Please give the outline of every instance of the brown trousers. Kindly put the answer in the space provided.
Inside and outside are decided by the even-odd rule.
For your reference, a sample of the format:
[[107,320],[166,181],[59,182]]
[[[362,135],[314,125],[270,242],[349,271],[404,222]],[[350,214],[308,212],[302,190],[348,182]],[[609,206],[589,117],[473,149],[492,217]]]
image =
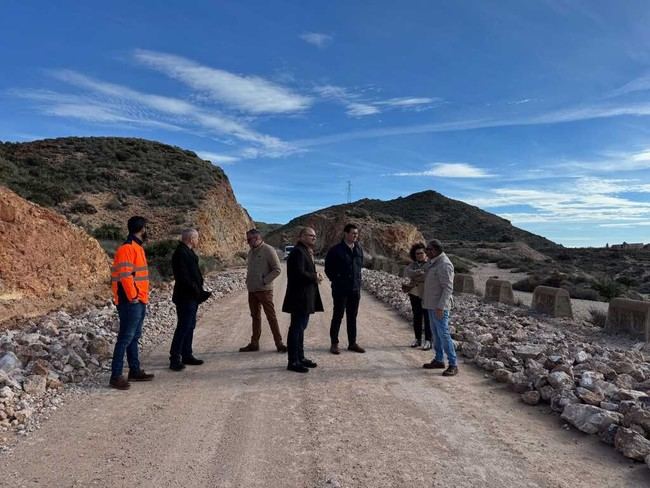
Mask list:
[[282,338],[279,327],[274,307],[273,296],[273,290],[249,292],[248,297],[249,306],[252,319],[252,331],[251,344],[258,346],[261,334],[261,308],[263,308],[271,330],[276,346],[282,345]]

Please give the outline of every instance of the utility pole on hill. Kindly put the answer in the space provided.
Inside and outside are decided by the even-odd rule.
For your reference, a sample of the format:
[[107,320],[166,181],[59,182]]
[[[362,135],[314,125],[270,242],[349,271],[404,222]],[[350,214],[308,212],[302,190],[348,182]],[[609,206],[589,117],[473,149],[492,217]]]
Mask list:
[[348,204],[351,203],[352,197],[351,182],[349,179],[347,182],[347,202]]

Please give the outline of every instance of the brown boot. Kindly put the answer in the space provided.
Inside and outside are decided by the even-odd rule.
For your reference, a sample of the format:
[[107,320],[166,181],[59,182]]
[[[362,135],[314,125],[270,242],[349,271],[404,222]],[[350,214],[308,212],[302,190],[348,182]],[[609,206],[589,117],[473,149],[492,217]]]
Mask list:
[[434,359],[430,362],[429,363],[425,363],[423,366],[424,369],[445,369],[445,363]]
[[152,381],[155,375],[147,373],[143,370],[141,369],[136,371],[130,370],[128,375],[128,379],[131,381]]
[[340,354],[340,350],[339,349],[338,344],[335,343],[331,345],[330,349],[330,353],[337,355]]
[[281,344],[276,345],[277,352],[280,353],[285,353],[287,352],[287,348],[284,344],[280,343]]
[[250,343],[249,344],[239,349],[239,352],[252,352],[259,351],[259,345],[258,345]]
[[348,346],[348,350],[359,353],[364,353],[366,352],[365,349],[358,345],[358,344],[355,343]]
[[127,390],[130,388],[130,384],[126,378],[122,375],[120,376],[115,378],[111,378],[109,382],[109,386],[116,389],[123,390]]

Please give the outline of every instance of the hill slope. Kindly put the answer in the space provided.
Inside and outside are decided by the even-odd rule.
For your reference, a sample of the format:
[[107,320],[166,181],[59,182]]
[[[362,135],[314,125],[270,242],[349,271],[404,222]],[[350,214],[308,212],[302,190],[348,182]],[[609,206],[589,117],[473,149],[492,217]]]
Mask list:
[[451,199],[433,191],[426,191],[387,201],[372,199],[364,199],[348,204],[337,205],[295,218],[284,226],[271,232],[268,238],[277,240],[277,235],[290,236],[294,229],[305,224],[316,215],[334,217],[355,222],[368,218],[385,223],[408,223],[414,225],[426,239],[437,238],[446,241],[455,240],[501,242],[510,242],[521,241],[536,249],[557,248],[558,245],[547,239],[515,227],[507,220],[460,201]]
[[28,200],[54,209],[101,238],[124,238],[125,221],[133,214],[141,214],[150,219],[151,237],[155,240],[175,238],[183,227],[198,226],[202,234],[201,252],[222,259],[228,259],[245,248],[244,232],[253,224],[247,213],[237,202],[227,177],[221,169],[197,157],[195,153],[156,142],[130,138],[102,137],[72,137],[21,143],[0,143],[0,182]]

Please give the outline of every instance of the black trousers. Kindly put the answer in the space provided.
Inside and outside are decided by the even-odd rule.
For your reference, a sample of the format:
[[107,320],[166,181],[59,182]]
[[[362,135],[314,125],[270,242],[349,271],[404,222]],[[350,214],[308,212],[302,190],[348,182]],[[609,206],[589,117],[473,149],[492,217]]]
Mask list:
[[422,299],[416,295],[409,294],[413,316],[413,326],[415,337],[418,342],[421,342],[423,321],[424,323],[424,332],[426,341],[431,341],[432,338],[432,334],[428,315],[422,306]]
[[287,334],[288,363],[293,364],[298,363],[305,359],[304,352],[304,332],[307,327],[309,319],[309,314],[295,313],[291,313],[290,325]]
[[338,344],[339,341],[338,336],[344,313],[346,317],[348,344],[351,345],[356,344],[357,329],[356,322],[361,294],[360,290],[355,290],[348,293],[332,292],[333,302],[333,312],[330,330],[331,344]]
[[179,362],[183,359],[187,359],[193,356],[192,346],[194,329],[196,325],[198,306],[198,301],[185,301],[176,304],[177,318],[177,326],[173,338],[170,351],[170,360],[173,362]]

